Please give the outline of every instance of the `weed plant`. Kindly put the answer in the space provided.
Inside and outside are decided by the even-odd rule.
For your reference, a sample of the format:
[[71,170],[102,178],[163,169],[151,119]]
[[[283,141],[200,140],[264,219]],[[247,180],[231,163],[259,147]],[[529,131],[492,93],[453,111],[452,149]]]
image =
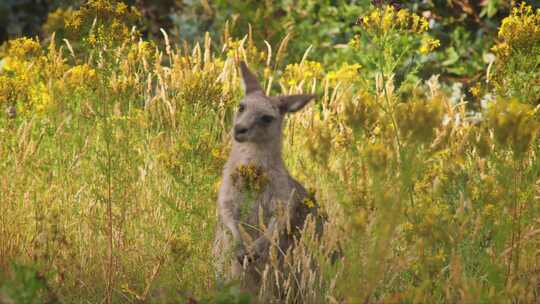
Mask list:
[[[93,0],[78,9],[51,14],[45,28],[56,30],[45,42],[26,37],[12,40],[4,47],[0,71],[0,104],[10,111],[0,117],[0,303],[177,303],[183,300],[216,303],[249,303],[250,299],[234,286],[216,286],[211,250],[216,220],[216,195],[222,168],[229,151],[232,113],[242,93],[237,65],[243,59],[256,69],[267,91],[278,94],[315,93],[318,97],[314,105],[287,121],[284,149],[288,169],[314,192],[328,219],[322,240],[313,237],[313,225],[308,224],[294,251],[286,253],[289,273],[267,272],[265,276],[282,277],[284,284],[278,287],[287,302],[334,303],[534,303],[540,301],[540,224],[539,97],[540,12],[525,4],[516,7],[502,23],[493,53],[496,59],[485,66],[487,82],[477,83],[472,99],[459,89],[440,82],[437,75],[422,80],[417,72],[422,59],[438,47],[439,42],[429,35],[428,20],[400,7],[375,5],[357,21],[357,34],[349,43],[350,52],[363,52],[364,62],[342,62],[334,69],[309,59],[309,49],[300,61],[278,68],[287,56],[287,37],[279,45],[257,48],[248,29],[245,37],[235,38],[225,31],[218,48],[208,34],[203,43],[192,46],[173,46],[164,30],[164,48],[142,39],[132,21],[138,19],[138,11],[115,1]],[[330,258],[335,248],[342,248],[341,257]]]

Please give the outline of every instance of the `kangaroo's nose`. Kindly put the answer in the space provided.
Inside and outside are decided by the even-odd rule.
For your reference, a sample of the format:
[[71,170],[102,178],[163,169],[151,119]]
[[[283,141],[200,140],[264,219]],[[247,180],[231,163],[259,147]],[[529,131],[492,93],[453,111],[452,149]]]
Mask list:
[[239,125],[235,126],[234,131],[236,135],[241,135],[247,133],[248,129],[248,128],[241,126],[237,126]]

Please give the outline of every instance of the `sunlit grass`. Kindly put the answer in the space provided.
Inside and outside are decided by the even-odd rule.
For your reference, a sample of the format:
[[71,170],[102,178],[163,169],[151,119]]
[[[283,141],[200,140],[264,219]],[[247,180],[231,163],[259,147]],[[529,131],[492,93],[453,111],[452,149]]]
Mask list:
[[[451,303],[537,302],[539,298],[540,196],[538,149],[539,113],[529,94],[515,94],[513,65],[498,65],[495,85],[482,85],[486,105],[472,111],[463,93],[456,97],[435,77],[419,81],[412,67],[404,81],[393,80],[399,66],[414,54],[424,53],[425,31],[421,17],[406,14],[404,23],[397,27],[385,23],[393,10],[385,7],[372,12],[364,24],[367,41],[354,40],[351,46],[372,59],[372,68],[344,62],[337,70],[326,69],[321,63],[305,60],[277,69],[286,54],[284,45],[258,50],[249,36],[239,40],[227,36],[218,50],[207,35],[203,44],[183,49],[168,44],[161,48],[139,39],[136,30],[111,40],[105,22],[125,22],[122,7],[101,7],[98,0],[74,16],[85,29],[77,40],[52,39],[43,46],[36,40],[20,39],[9,42],[0,74],[0,105],[16,109],[16,116],[0,115],[0,301],[37,303],[59,301],[68,303],[135,302],[174,303],[187,298],[206,298],[222,287],[216,286],[211,252],[216,218],[215,203],[220,174],[229,150],[229,131],[233,109],[241,94],[237,62],[243,58],[258,70],[266,89],[273,94],[306,92],[318,94],[316,103],[290,119],[285,129],[284,156],[290,172],[315,193],[329,220],[321,244],[309,238],[310,228],[290,259],[290,269],[303,269],[279,289],[300,299],[333,303],[343,300],[352,303],[384,302]],[[118,19],[87,22],[92,11],[118,9]],[[215,296],[226,303],[235,297],[234,286]],[[306,269],[311,260],[317,261],[322,276],[316,278]],[[339,246],[343,255],[333,262],[326,257]],[[517,25],[522,15],[515,12],[510,20]],[[509,53],[504,62],[514,61]],[[427,52],[436,44],[431,40]]]

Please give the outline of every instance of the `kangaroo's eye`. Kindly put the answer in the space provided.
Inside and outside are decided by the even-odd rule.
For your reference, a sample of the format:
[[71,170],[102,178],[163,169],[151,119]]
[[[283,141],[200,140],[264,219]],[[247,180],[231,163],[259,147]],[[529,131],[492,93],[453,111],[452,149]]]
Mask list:
[[240,113],[244,112],[245,108],[246,107],[242,104],[240,104],[239,107],[238,112],[239,110],[239,114]]
[[271,123],[274,119],[274,117],[270,115],[264,115],[261,117],[261,121],[266,124],[267,124]]

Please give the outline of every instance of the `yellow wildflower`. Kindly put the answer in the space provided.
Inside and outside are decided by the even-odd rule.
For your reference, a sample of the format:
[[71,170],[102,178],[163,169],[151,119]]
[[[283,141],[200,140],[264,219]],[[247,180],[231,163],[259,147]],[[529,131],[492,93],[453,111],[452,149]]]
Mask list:
[[404,27],[406,26],[408,22],[409,14],[407,10],[403,9],[400,9],[397,14],[397,18],[396,22],[400,27]]
[[416,15],[412,15],[411,20],[412,20],[411,31],[416,32],[420,30],[420,27],[419,27],[421,20],[420,21],[420,16]]
[[303,201],[304,204],[309,208],[314,208],[316,206],[313,200],[309,198],[305,198]]
[[13,100],[15,96],[16,92],[16,86],[12,78],[8,77],[4,75],[0,75],[0,104],[8,102]]
[[440,41],[436,39],[432,38],[428,36],[424,36],[421,41],[421,45],[419,49],[419,52],[422,54],[427,54],[432,51],[439,46],[440,46]]
[[29,98],[30,104],[38,113],[43,112],[51,105],[52,99],[47,88],[44,83],[41,82],[29,88]]
[[231,177],[235,186],[250,193],[260,193],[268,183],[269,181],[265,171],[264,171],[262,167],[252,164],[247,165],[241,165],[237,167],[231,175]]
[[495,210],[495,206],[492,204],[487,204],[484,206],[483,213],[486,216],[490,216],[494,214]]
[[535,13],[531,6],[521,2],[520,6],[513,9],[511,15],[503,19],[498,34],[499,38],[509,44],[516,47],[521,47],[530,45],[534,45],[534,42],[540,40],[540,9],[537,9]]
[[21,58],[29,56],[33,56],[38,55],[41,51],[41,47],[37,39],[33,39],[24,37],[9,41],[8,48],[7,52],[8,56],[12,56],[17,58]]
[[529,5],[523,3],[518,7],[514,8],[509,16],[503,19],[498,34],[499,41],[492,49],[497,58],[495,62],[495,71],[492,79],[498,94],[505,96],[517,97],[522,101],[538,104],[540,92],[537,88],[538,79],[537,68],[538,56],[540,56],[540,50],[537,45],[540,45],[540,9],[535,10]]
[[369,20],[370,22],[369,16],[364,16],[362,19],[363,22],[365,26],[369,25]]
[[122,2],[120,2],[116,5],[115,12],[116,14],[121,16],[122,15],[126,14],[128,10],[128,8],[126,4]]
[[75,85],[85,85],[83,84],[93,83],[97,81],[97,75],[95,70],[85,63],[81,65],[77,65],[73,67],[67,72],[68,78],[69,83]]
[[338,82],[340,81],[349,83],[353,82],[358,79],[361,66],[360,64],[351,64],[345,63],[336,71],[332,71],[328,73],[326,77],[329,81],[333,83]]
[[504,57],[502,58],[509,56],[512,50],[519,49],[528,49],[538,45],[540,38],[540,9],[533,11],[532,7],[522,3],[520,6],[513,9],[511,15],[502,20],[498,33],[498,37],[501,42],[493,48],[497,55]]
[[322,65],[318,62],[307,60],[299,64],[290,64],[286,66],[285,71],[282,77],[283,81],[288,85],[293,86],[298,84],[304,81],[310,81],[314,79],[318,79],[322,77],[323,73]]
[[474,97],[478,97],[480,93],[481,89],[480,85],[478,82],[477,84],[470,88],[469,90],[470,92]]
[[401,228],[404,233],[405,232],[412,232],[414,228],[413,224],[409,222],[406,222],[401,225]]
[[380,27],[381,20],[380,16],[381,18],[380,12],[377,8],[376,10],[372,11],[370,15],[370,20],[375,23],[379,25]]
[[390,6],[387,6],[382,17],[381,27],[383,31],[387,31],[392,28],[394,21],[394,8]]
[[75,30],[79,29],[79,28],[81,25],[82,19],[81,21],[81,16],[80,12],[77,12],[70,14],[66,20],[66,27]]
[[404,8],[397,11],[391,6],[385,6],[383,7],[376,7],[368,14],[361,18],[362,22],[360,24],[364,29],[365,31],[373,33],[387,32],[393,30],[417,33],[422,33],[428,30],[428,26],[429,24],[426,18],[415,14]]
[[428,30],[429,26],[429,22],[424,18],[422,18],[420,22],[420,30],[418,31],[423,32],[424,32]]

